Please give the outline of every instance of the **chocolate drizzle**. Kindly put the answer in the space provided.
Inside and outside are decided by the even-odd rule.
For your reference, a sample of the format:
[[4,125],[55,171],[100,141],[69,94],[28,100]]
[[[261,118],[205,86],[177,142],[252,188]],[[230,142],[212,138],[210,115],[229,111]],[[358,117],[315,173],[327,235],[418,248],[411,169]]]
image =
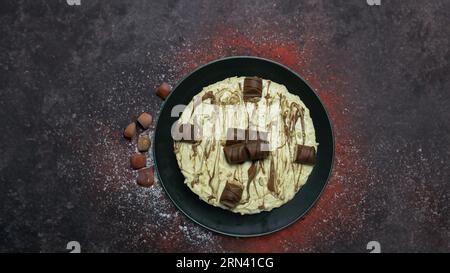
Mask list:
[[[302,135],[302,145],[306,144],[305,143],[306,135],[305,131],[304,112],[305,111],[303,107],[300,107],[300,113],[299,111],[301,125]],[[303,171],[303,164],[301,164],[297,180],[295,186],[295,191],[299,191],[298,190],[300,187],[300,183],[301,175]]]
[[197,155],[197,145],[192,145],[193,157],[196,157]]
[[254,161],[258,160],[262,160],[269,156],[269,151],[269,143],[265,141],[249,141],[246,145],[247,152],[250,160]]
[[267,81],[267,89],[266,96],[269,96],[270,92],[270,87],[271,81],[269,81],[271,80]]
[[300,116],[302,131],[302,143],[304,146],[305,142],[306,135],[305,131],[304,114],[304,109],[305,108],[301,107],[300,112]]
[[[291,122],[289,128],[290,131],[293,132],[295,131],[295,126],[297,122],[299,117],[303,116],[301,112],[302,108],[296,103],[292,102],[294,103],[291,103],[290,108],[294,110],[294,113],[292,117],[291,118]],[[303,127],[303,122],[302,124],[302,129]]]
[[252,161],[252,163],[247,172],[248,174],[248,180],[249,184],[256,176],[257,172],[257,166],[254,161],[253,163]]
[[259,169],[263,172],[261,173],[265,174],[264,165],[265,164],[261,161],[259,161]]
[[[213,167],[212,175],[210,175],[210,178],[208,184],[209,185],[212,190],[213,188],[211,182],[213,178],[215,175],[216,171],[216,167],[219,161],[219,156],[216,156],[215,159]],[[210,148],[209,152],[213,151],[212,150],[212,148]]]
[[197,177],[195,178],[191,181],[191,187],[192,187],[197,184],[199,184],[199,178]]
[[273,193],[275,193],[276,187],[275,189],[276,177],[276,173],[273,159],[272,157],[270,164],[270,168],[268,184],[268,190],[272,192]]
[[202,96],[202,101],[204,101],[210,99],[211,104],[215,104],[216,102],[215,97],[212,92],[213,91],[210,91],[206,93]]
[[248,177],[247,187],[246,189],[247,195],[247,199],[246,201],[247,203],[250,197],[250,186],[252,182],[255,178],[257,173],[257,166],[255,162],[252,162],[252,163],[248,170],[247,169]]

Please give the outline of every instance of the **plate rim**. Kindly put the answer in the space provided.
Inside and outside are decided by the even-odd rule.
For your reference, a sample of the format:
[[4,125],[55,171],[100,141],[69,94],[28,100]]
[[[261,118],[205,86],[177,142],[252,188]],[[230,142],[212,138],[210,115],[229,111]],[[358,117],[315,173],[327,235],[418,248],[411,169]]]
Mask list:
[[285,65],[272,60],[256,56],[240,55],[230,56],[221,58],[208,62],[197,67],[182,77],[172,89],[172,91],[176,89],[184,81],[193,74],[205,67],[215,63],[233,59],[253,59],[268,62],[281,67],[292,73],[297,77],[301,79],[319,101],[323,108],[328,122],[330,124],[331,138],[331,166],[326,178],[324,185],[317,196],[307,209],[292,221],[287,224],[272,230],[265,232],[250,234],[238,234],[222,231],[206,225],[195,219],[185,212],[175,200],[171,196],[163,182],[159,173],[158,162],[156,161],[155,138],[156,132],[160,119],[160,115],[173,92],[172,92],[166,97],[161,106],[159,112],[152,137],[152,151],[153,163],[159,183],[163,188],[165,193],[178,210],[179,210],[189,219],[195,223],[206,229],[222,235],[243,238],[260,237],[275,233],[288,227],[299,221],[301,219],[306,216],[317,203],[328,184],[335,167],[335,138],[334,127],[327,109],[318,95],[315,90],[304,78],[292,69]]

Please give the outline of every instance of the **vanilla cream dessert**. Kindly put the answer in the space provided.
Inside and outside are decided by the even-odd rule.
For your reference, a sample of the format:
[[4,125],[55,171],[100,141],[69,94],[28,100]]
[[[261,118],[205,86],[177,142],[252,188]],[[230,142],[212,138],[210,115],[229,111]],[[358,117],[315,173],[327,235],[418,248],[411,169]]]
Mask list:
[[[314,126],[308,109],[298,96],[291,94],[285,86],[265,79],[242,77],[231,77],[203,88],[186,107],[177,122],[172,126],[172,135],[174,139],[174,151],[180,168],[185,178],[185,184],[206,203],[242,214],[253,214],[279,207],[293,198],[298,191],[306,182],[314,166],[317,147]],[[186,129],[182,128],[189,128],[187,135],[192,136],[191,140],[180,137],[181,132],[186,136]],[[238,141],[229,141],[231,131],[233,136]]]

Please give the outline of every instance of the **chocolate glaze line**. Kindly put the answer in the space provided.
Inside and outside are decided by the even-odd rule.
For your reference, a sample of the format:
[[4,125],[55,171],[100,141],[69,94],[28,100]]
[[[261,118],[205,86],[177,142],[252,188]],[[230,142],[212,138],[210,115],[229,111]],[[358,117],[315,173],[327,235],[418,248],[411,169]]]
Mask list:
[[[217,156],[216,155],[213,167],[212,175],[211,173],[210,178],[208,182],[208,183],[210,187],[212,192],[214,193],[215,192],[216,199],[218,196],[219,198],[219,196],[218,192],[219,188],[218,186],[216,190],[212,184],[211,186],[211,182],[215,174],[216,168],[217,163],[218,165],[219,157]],[[217,153],[217,150],[215,150],[215,153]]]
[[259,168],[263,174],[265,174],[264,165],[263,161],[258,161],[259,167]]
[[[304,126],[303,115],[302,111],[303,107],[294,102],[292,102],[289,108],[291,109],[290,114],[287,118],[287,124],[289,135],[286,133],[289,137],[287,142],[289,151],[293,156],[295,153],[295,144],[293,148],[292,137],[291,133],[292,135],[293,133],[295,138],[295,128],[299,118],[301,119],[302,135],[302,141],[305,141],[304,136],[305,135],[304,130],[305,130]],[[294,165],[296,166],[289,166],[292,170],[294,174],[298,173],[297,179],[295,179],[296,183],[295,185],[295,189],[298,190],[299,188],[299,181],[301,177],[302,167],[295,164]],[[294,171],[300,167],[300,171],[298,172]]]
[[[257,174],[257,166],[255,162],[252,162],[252,163],[247,172],[248,173],[248,177],[247,190],[246,188],[247,194],[247,198],[245,203],[249,201],[250,197],[250,187],[252,182]],[[255,189],[256,191],[256,186]],[[254,181],[253,183],[255,183]]]
[[[216,166],[218,162],[218,158],[216,155],[213,166],[212,175],[209,171],[209,168],[206,169],[209,177],[208,184],[208,185],[210,188],[212,193],[216,192],[215,193],[216,198],[218,196],[216,191],[211,183],[215,174],[215,172]],[[210,145],[211,140],[209,139],[205,141],[207,141],[207,145],[206,145],[209,149],[203,153],[204,157],[202,158],[204,158],[203,162],[206,162],[206,159],[209,158],[213,150],[212,146],[214,146],[215,145]],[[217,150],[215,149],[214,148],[214,153],[217,153]]]
[[302,107],[301,106],[300,113],[301,122],[302,132],[302,145],[305,145],[305,141],[306,135],[305,130],[304,113],[305,109]]
[[268,184],[268,187],[269,191],[273,192],[274,194],[275,190],[275,172],[273,158],[271,155],[270,168]]
[[[306,134],[305,131],[306,131],[304,119],[304,109],[305,108],[301,107],[300,112],[300,118],[302,130],[302,145],[306,144],[305,143]],[[299,169],[300,167],[298,178],[296,182],[296,186],[295,188],[297,191],[300,187],[300,182],[301,176],[303,169],[303,164],[300,164]]]

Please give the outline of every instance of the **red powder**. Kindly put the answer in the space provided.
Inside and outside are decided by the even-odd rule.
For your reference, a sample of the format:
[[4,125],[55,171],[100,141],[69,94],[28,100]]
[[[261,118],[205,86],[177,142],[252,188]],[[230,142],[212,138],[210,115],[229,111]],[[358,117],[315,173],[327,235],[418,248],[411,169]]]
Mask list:
[[[197,48],[186,48],[175,54],[176,63],[184,64],[178,72],[182,75],[188,73],[199,66],[213,60],[228,56],[239,55],[250,55],[262,57],[269,59],[275,60],[292,68],[297,69],[303,66],[304,62],[303,58],[309,57],[307,53],[302,50],[297,44],[291,41],[286,41],[282,43],[275,41],[259,41],[254,38],[250,39],[246,36],[230,29],[220,29],[216,32],[218,35],[212,37],[206,41],[210,44],[205,44],[202,40]],[[252,33],[252,37],[264,37],[266,33]]]
[[[176,54],[173,61],[183,65],[179,67],[177,73],[180,78],[198,66],[218,58],[235,55],[252,55],[274,60],[287,66],[302,75],[319,96],[327,109],[334,128],[336,146],[334,171],[327,187],[317,203],[302,220],[279,232],[263,237],[240,239],[223,236],[219,236],[223,250],[245,252],[270,252],[320,250],[316,245],[326,237],[336,235],[335,229],[343,232],[355,229],[361,221],[359,216],[360,212],[357,205],[364,194],[364,187],[354,186],[359,183],[353,183],[351,189],[346,183],[345,177],[351,173],[357,172],[359,177],[365,177],[366,170],[354,165],[359,155],[357,141],[348,129],[352,123],[351,118],[343,113],[347,104],[339,94],[344,91],[344,80],[335,75],[326,75],[327,79],[333,81],[333,87],[323,88],[314,71],[319,71],[323,74],[323,70],[332,71],[328,64],[322,67],[312,66],[311,60],[314,56],[314,49],[309,34],[302,35],[304,40],[303,47],[299,46],[299,42],[286,39],[281,35],[274,39],[267,39],[267,32],[258,33],[253,31],[250,37],[231,29],[221,28],[207,41],[202,41],[200,47],[185,46]],[[353,148],[349,149],[350,143]]]

